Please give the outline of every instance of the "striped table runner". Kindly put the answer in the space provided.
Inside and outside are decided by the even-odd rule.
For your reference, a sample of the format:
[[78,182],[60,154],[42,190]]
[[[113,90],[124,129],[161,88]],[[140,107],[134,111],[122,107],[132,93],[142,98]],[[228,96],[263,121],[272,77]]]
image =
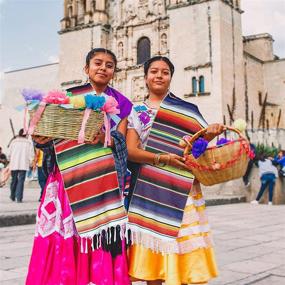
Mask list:
[[64,140],[55,144],[58,165],[63,179],[66,192],[72,209],[76,227],[78,232],[81,237],[87,237],[91,238],[95,235],[107,230],[111,227],[122,226],[126,224],[127,218],[123,203],[122,197],[120,193],[114,159],[111,148],[104,148],[99,144],[95,145],[79,144],[75,141]]
[[[187,171],[168,166],[164,166],[142,165],[134,191],[129,210],[129,223],[128,227],[131,229],[134,243],[143,244],[152,249],[164,252],[174,252],[177,250],[172,246],[171,241],[175,241],[181,226],[185,205],[194,179],[193,175]],[[206,126],[207,124],[196,106],[180,99],[169,93],[161,104],[153,123],[146,146],[146,150],[155,153],[173,153],[183,156],[183,149],[179,144],[180,139],[184,136],[193,134]],[[164,244],[158,241],[161,240],[165,241]]]

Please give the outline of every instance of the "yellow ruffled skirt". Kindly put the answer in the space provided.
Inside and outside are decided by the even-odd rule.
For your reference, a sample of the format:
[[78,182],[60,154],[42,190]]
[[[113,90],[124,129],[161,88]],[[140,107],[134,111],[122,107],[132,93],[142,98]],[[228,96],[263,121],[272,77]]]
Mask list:
[[163,280],[166,285],[197,284],[205,284],[211,279],[217,276],[217,269],[214,252],[212,245],[209,227],[205,211],[205,205],[200,187],[194,187],[196,190],[190,192],[185,210],[182,223],[177,240],[180,244],[190,249],[189,252],[181,254],[164,254],[155,252],[141,245],[132,245],[129,250],[129,273],[133,280]]

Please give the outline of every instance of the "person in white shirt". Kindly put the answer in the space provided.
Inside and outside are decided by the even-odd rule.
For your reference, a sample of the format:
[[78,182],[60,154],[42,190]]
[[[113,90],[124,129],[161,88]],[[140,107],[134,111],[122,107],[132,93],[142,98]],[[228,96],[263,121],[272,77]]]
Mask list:
[[11,181],[10,189],[11,191],[10,198],[13,202],[16,199],[17,202],[21,203],[23,198],[24,183],[26,174],[26,172],[32,164],[34,157],[34,150],[32,142],[28,140],[22,128],[19,132],[19,136],[12,141],[10,146],[8,158],[10,162],[9,167],[11,171],[12,180]]
[[257,199],[250,202],[253,204],[258,204],[260,199],[262,196],[267,186],[269,186],[269,200],[268,205],[272,205],[274,187],[275,185],[276,178],[278,178],[278,171],[276,167],[272,164],[272,160],[269,159],[264,157],[264,155],[263,154],[258,162],[259,172],[261,183],[260,191],[259,192],[256,198]]

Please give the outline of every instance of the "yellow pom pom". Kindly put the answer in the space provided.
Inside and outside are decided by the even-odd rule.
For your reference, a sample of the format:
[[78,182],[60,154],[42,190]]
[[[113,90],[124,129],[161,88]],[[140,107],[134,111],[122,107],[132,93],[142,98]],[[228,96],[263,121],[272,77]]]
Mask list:
[[86,106],[85,99],[83,95],[79,95],[75,96],[71,96],[70,99],[70,104],[72,104],[75,109],[85,108]]
[[246,121],[240,118],[236,120],[235,120],[233,124],[235,128],[239,130],[241,132],[243,132],[246,128],[247,124]]
[[182,138],[179,142],[179,145],[182,147],[186,147],[187,144],[186,143]]

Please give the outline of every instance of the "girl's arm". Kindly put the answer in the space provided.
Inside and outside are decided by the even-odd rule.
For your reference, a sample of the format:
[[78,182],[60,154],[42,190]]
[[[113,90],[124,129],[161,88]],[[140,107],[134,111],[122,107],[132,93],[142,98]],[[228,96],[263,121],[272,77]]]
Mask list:
[[185,159],[175,154],[155,154],[142,149],[141,146],[141,142],[139,136],[136,131],[137,130],[130,128],[132,129],[128,129],[126,139],[128,151],[128,158],[129,160],[137,163],[146,164],[158,164],[158,163],[170,165],[179,168],[187,169],[186,165],[184,163]]

